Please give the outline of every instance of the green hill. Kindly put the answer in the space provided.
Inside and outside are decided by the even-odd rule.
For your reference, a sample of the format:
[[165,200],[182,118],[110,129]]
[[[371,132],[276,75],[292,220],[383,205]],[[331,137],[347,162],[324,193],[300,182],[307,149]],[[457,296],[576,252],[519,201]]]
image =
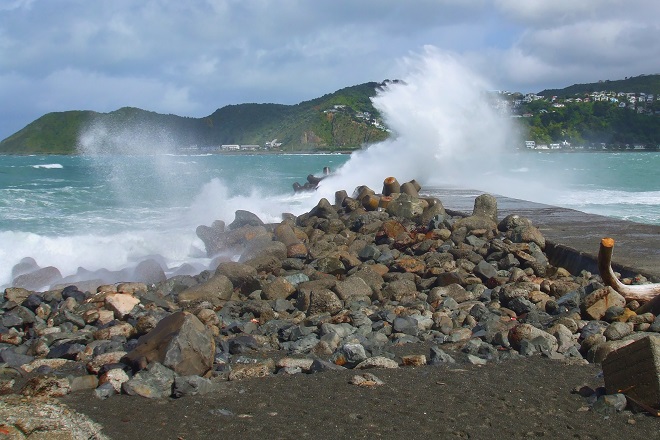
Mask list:
[[642,75],[634,77],[629,77],[622,80],[607,80],[584,84],[575,84],[562,89],[547,89],[537,94],[546,97],[550,96],[567,97],[582,94],[604,91],[635,93],[643,93],[660,94],[660,74],[653,74],[651,75]]
[[389,134],[380,121],[380,117],[370,101],[381,83],[371,82],[342,89],[315,99],[294,105],[266,104],[243,104],[226,106],[203,118],[192,118],[160,114],[139,109],[126,107],[109,113],[101,113],[90,111],[71,111],[46,114],[21,130],[0,142],[0,154],[72,154],[84,149],[100,152],[129,154],[136,152],[169,151],[185,146],[214,147],[225,144],[262,145],[266,142],[277,138],[283,151],[353,150],[365,144],[386,139]]

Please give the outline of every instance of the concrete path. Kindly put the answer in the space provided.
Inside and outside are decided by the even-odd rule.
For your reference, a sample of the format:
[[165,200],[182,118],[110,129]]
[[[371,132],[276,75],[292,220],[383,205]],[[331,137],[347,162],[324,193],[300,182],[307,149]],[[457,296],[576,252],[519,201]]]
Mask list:
[[[660,282],[660,226],[635,223],[558,207],[495,195],[498,200],[498,215],[500,219],[510,214],[517,214],[529,218],[542,232],[550,244],[546,250],[554,264],[566,267],[570,270],[577,271],[584,269],[597,273],[596,261],[601,238],[610,237],[615,240],[613,255],[613,268],[626,276],[640,273],[652,278],[653,282]],[[481,194],[479,191],[436,188],[424,189],[423,193],[439,198],[446,209],[468,213],[472,212],[475,197]]]

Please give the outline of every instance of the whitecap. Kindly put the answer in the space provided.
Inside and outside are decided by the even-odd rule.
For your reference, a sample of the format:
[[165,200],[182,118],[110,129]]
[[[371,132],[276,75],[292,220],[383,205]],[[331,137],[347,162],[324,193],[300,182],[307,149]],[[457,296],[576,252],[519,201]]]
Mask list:
[[45,169],[60,169],[64,168],[63,165],[62,165],[58,163],[54,163],[52,164],[43,164],[33,165],[30,167],[38,169],[40,168]]

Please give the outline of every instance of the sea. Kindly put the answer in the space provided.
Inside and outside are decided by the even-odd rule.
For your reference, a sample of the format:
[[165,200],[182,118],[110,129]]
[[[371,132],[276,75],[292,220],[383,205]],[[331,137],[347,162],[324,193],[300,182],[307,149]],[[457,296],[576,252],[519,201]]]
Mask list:
[[[113,271],[133,266],[145,259],[155,257],[170,274],[186,262],[201,272],[211,263],[202,243],[195,233],[196,227],[220,219],[230,224],[237,209],[250,210],[266,222],[279,222],[283,213],[299,214],[308,211],[323,196],[334,202],[334,191],[345,189],[350,195],[356,187],[343,186],[342,171],[360,160],[357,156],[337,154],[236,154],[129,156],[0,156],[0,285],[11,285],[13,266],[26,257],[33,257],[39,266],[55,266],[66,276],[73,276],[83,268],[92,272],[101,268]],[[487,170],[481,178],[477,174],[460,184],[455,181],[443,182],[442,175],[422,183],[424,192],[431,195],[455,194],[443,202],[449,209],[468,210],[473,202],[469,194],[493,193],[643,223],[660,225],[660,152],[589,153],[519,152],[509,154],[504,168]],[[308,175],[322,176],[325,166],[334,174],[322,181],[319,191],[300,193],[293,192],[293,183],[305,183]],[[379,192],[386,175],[374,176],[353,175]]]

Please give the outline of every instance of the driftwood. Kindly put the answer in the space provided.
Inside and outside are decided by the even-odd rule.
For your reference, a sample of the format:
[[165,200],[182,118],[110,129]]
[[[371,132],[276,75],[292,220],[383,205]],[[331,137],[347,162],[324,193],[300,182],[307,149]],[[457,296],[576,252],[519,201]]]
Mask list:
[[626,285],[618,280],[611,266],[611,262],[614,243],[614,239],[610,238],[602,238],[598,256],[598,266],[600,274],[605,284],[611,287],[628,300],[634,300],[646,302],[652,300],[660,294],[660,284]]

